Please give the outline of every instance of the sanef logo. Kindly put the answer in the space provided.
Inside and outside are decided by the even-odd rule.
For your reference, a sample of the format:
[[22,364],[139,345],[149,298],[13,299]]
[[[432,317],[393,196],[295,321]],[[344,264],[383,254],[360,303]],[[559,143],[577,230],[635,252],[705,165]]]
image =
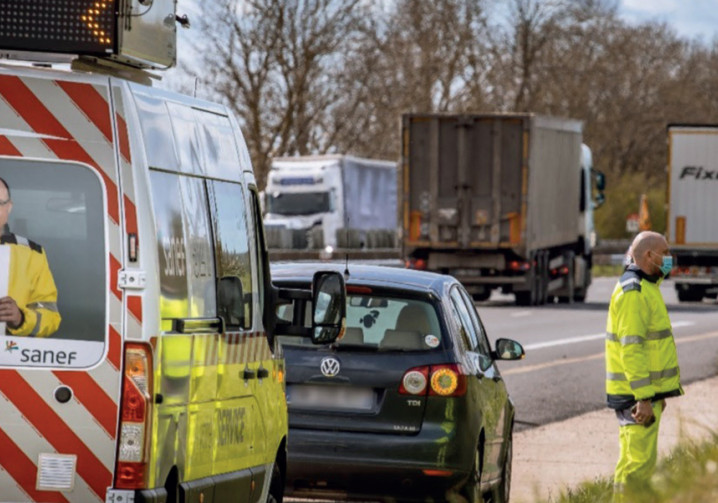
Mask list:
[[327,377],[334,377],[339,373],[340,369],[340,362],[336,358],[332,357],[326,357],[321,360],[320,369],[323,375]]

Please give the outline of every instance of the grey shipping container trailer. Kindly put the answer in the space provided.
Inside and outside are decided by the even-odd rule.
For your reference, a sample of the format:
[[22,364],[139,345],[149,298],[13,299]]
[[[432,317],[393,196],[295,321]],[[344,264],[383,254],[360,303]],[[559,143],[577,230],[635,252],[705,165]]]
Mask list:
[[[556,299],[563,301],[583,300],[591,280],[592,247],[595,243],[593,209],[602,201],[603,177],[592,169],[591,152],[582,142],[582,125],[579,121],[526,114],[487,113],[474,115],[406,114],[402,119],[403,137],[402,163],[403,177],[402,206],[404,235],[403,252],[410,266],[452,274],[462,281],[477,300],[485,300],[496,287],[507,293],[514,293],[518,304],[541,304]],[[595,191],[591,180],[599,180]]]

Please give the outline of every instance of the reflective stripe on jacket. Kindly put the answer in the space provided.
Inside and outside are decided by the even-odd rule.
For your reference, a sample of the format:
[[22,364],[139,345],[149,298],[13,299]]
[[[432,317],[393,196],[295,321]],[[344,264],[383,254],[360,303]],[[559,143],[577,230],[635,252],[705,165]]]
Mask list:
[[676,347],[667,310],[659,289],[660,277],[647,275],[636,266],[631,264],[621,277],[612,294],[607,323],[606,348],[606,387],[608,406],[615,409],[621,409],[632,406],[637,400],[648,399],[656,400],[682,394]]
[[57,305],[57,290],[43,247],[25,238],[12,234],[4,234],[0,239],[1,244],[10,246],[10,269],[8,291],[8,296],[14,299],[23,314],[24,319],[22,325],[16,329],[6,328],[9,334],[20,336],[47,337],[55,333],[59,327],[61,318]]

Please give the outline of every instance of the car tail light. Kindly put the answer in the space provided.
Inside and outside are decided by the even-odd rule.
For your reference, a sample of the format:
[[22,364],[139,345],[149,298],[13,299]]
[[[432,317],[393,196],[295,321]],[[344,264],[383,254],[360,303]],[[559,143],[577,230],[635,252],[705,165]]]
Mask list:
[[461,396],[465,394],[466,390],[466,377],[460,369],[458,365],[452,364],[447,365],[431,366],[430,387],[429,394],[441,396]]
[[466,375],[461,370],[458,364],[443,364],[412,368],[405,373],[400,384],[399,393],[407,395],[428,395],[432,396],[453,397],[462,396],[466,393],[467,381]]
[[146,487],[146,475],[151,419],[152,369],[152,357],[150,345],[142,343],[125,343],[125,352],[122,395],[120,407],[120,430],[117,454],[117,463],[115,487],[121,489],[140,489]]
[[400,394],[419,395],[426,395],[429,371],[429,366],[419,367],[408,370],[404,375],[402,379],[399,391]]

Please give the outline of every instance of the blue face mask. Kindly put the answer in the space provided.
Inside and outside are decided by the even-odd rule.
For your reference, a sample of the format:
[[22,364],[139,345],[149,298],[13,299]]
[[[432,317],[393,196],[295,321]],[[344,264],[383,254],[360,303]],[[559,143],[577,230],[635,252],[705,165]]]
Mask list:
[[659,268],[664,277],[666,277],[671,271],[673,267],[673,257],[669,255],[670,256],[662,256],[662,262]]

